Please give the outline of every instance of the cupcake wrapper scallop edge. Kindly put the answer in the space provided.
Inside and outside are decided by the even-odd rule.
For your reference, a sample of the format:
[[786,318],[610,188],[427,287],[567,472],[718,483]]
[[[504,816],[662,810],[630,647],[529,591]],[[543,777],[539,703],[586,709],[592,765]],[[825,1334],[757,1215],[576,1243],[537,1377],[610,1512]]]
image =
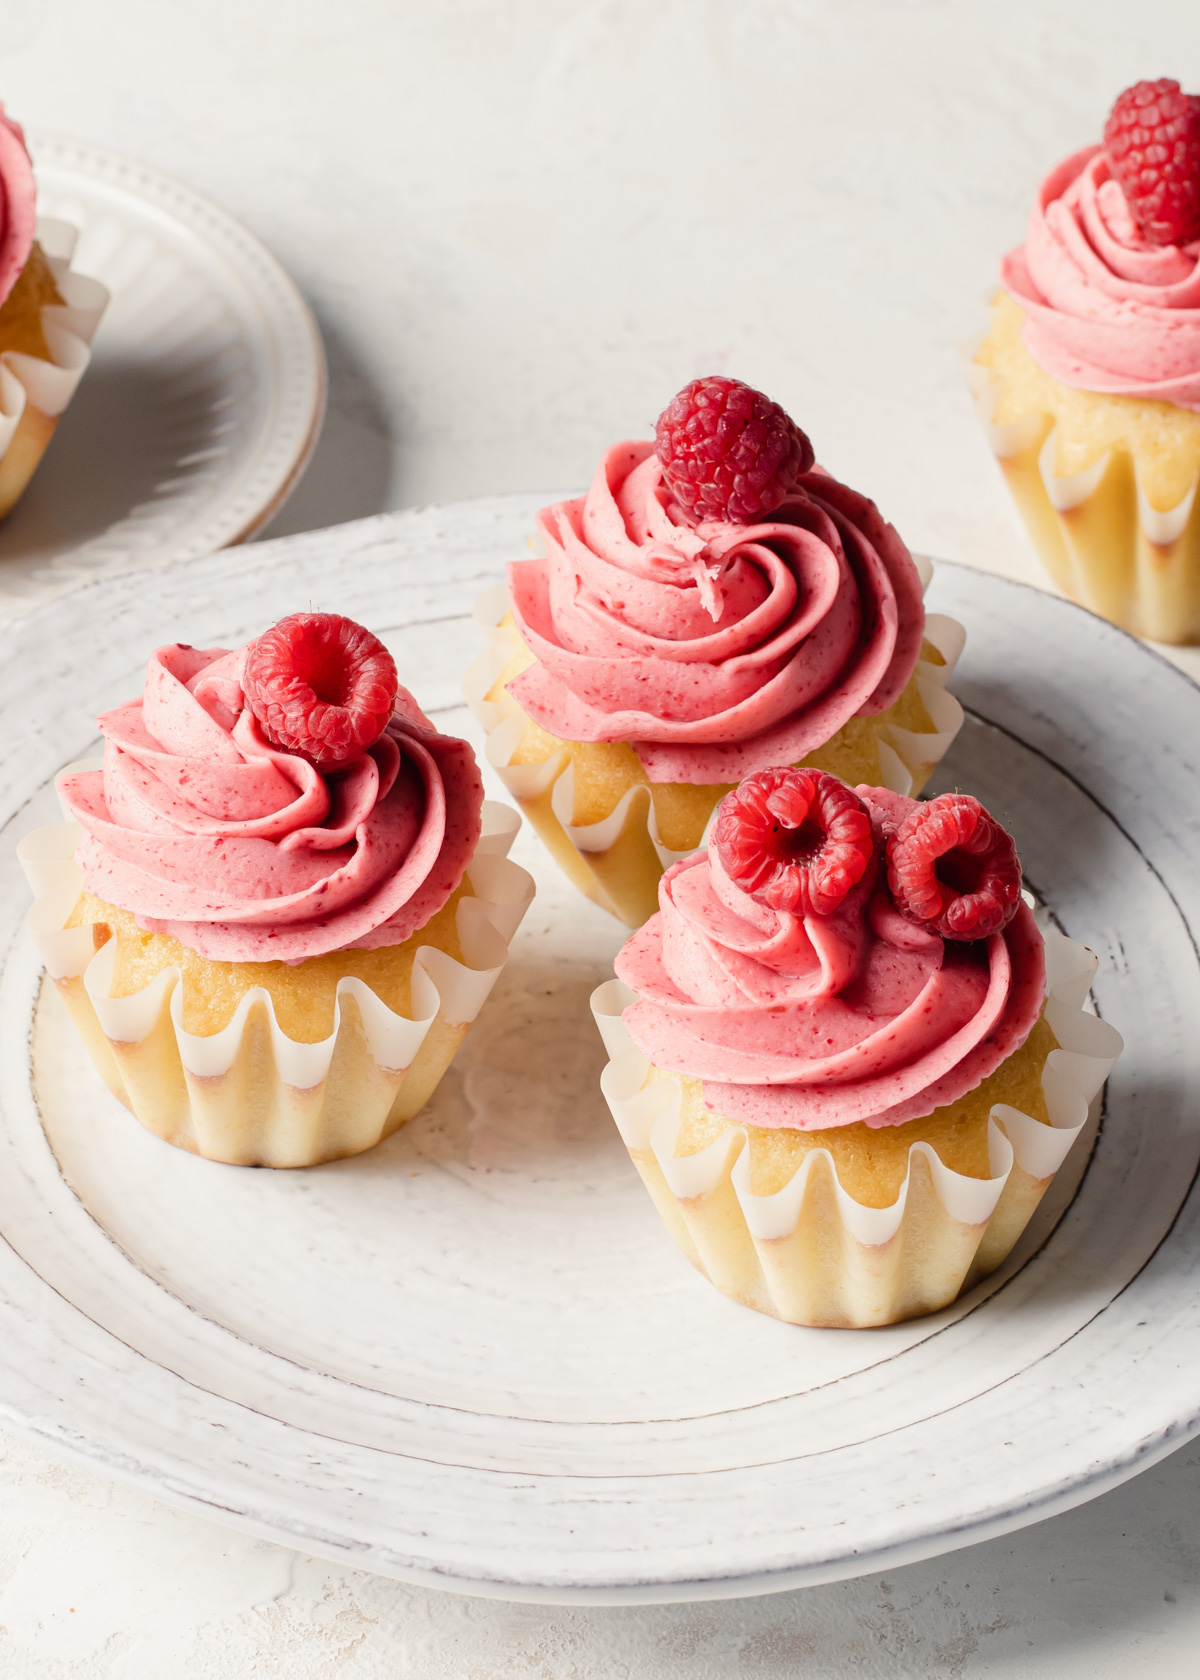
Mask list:
[[[486,733],[485,756],[568,876],[585,894],[634,926],[646,918],[637,908],[646,895],[638,878],[648,866],[654,874],[690,853],[673,851],[660,840],[653,802],[643,784],[628,789],[605,819],[588,825],[573,824],[574,770],[565,748],[540,762],[520,765],[510,762],[528,722],[523,711],[506,695],[498,702],[486,697],[521,644],[515,629],[502,623],[508,607],[505,584],[489,589],[476,604],[475,618],[486,637],[486,647],[463,679],[463,695]],[[964,719],[960,704],[946,689],[965,644],[965,631],[952,617],[934,614],[926,619],[926,636],[942,656],[943,665],[919,660],[915,674],[918,691],[936,729],[919,734],[888,723],[880,727],[878,746],[883,781],[891,790],[906,794],[922,786],[954,740]],[[932,567],[919,558],[923,586],[927,586]],[[651,892],[645,914],[654,907]]]
[[69,223],[56,219],[38,218],[37,236],[65,304],[42,309],[42,328],[50,360],[12,350],[0,353],[0,518],[7,512],[23,492],[90,361],[92,340],[111,296],[104,284],[70,269],[79,232]]
[[1047,1057],[1041,1080],[1050,1123],[1046,1125],[1008,1105],[994,1105],[988,1127],[990,1177],[975,1179],[949,1169],[927,1142],[910,1146],[907,1175],[893,1205],[876,1209],[858,1202],[841,1186],[829,1150],[812,1150],[789,1183],[772,1195],[753,1194],[747,1133],[734,1125],[696,1155],[675,1156],[683,1089],[670,1076],[645,1084],[650,1065],[629,1039],[620,1017],[635,995],[617,979],[603,983],[591,997],[593,1013],[611,1059],[602,1074],[602,1090],[631,1157],[679,1248],[719,1290],[758,1310],[796,1324],[835,1327],[883,1325],[938,1310],[999,1265],[1011,1250],[1088,1119],[1089,1108],[1122,1048],[1118,1032],[1084,1008],[1097,959],[1085,947],[1052,929],[1047,931],[1047,1020],[1060,1046]]
[[1174,644],[1200,639],[1200,599],[1195,586],[1200,562],[1200,473],[1174,509],[1154,509],[1139,483],[1128,450],[1109,450],[1085,470],[1067,476],[1056,473],[1058,430],[1050,415],[1030,415],[1009,423],[994,420],[1004,388],[1002,379],[974,358],[983,341],[982,334],[961,347],[963,363],[980,422],[1034,546],[1053,581],[1067,596],[1133,633]]
[[36,899],[25,920],[49,975],[54,982],[95,1065],[115,1094],[156,1136],[214,1160],[285,1167],[310,1165],[367,1150],[414,1115],[432,1093],[507,960],[509,944],[534,896],[533,878],[506,856],[521,819],[506,806],[485,801],[482,838],[467,871],[471,895],[460,900],[456,924],[464,962],[432,946],[419,947],[412,965],[412,1019],[396,1014],[357,976],[338,981],[332,1034],[316,1043],[296,1042],[279,1027],[270,993],[260,986],[245,993],[228,1025],[210,1036],[191,1035],[183,1026],[181,971],[168,967],[137,994],[110,997],[115,940],[94,951],[92,929],[64,927],[85,882],[73,855],[82,830],[72,821],[40,828],[21,840],[17,853]]

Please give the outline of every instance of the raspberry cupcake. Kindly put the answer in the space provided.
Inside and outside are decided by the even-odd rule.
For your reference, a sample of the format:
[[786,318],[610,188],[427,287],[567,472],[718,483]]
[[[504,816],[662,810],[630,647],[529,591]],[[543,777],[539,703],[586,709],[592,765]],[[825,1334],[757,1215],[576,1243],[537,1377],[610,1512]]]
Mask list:
[[658,420],[656,442],[629,441],[609,449],[586,496],[549,507],[537,517],[546,557],[512,563],[507,585],[486,595],[476,612],[490,645],[466,678],[465,693],[488,734],[487,756],[551,852],[583,892],[633,927],[654,913],[662,868],[697,848],[717,802],[744,776],[774,765],[801,763],[841,777],[917,793],[954,737],[963,713],[944,688],[965,639],[956,622],[923,613],[924,572],[872,503],[816,466],[809,441],[778,405],[734,379],[706,378],[685,387]]
[[77,236],[70,224],[36,217],[36,184],[21,128],[0,108],[0,518],[9,512],[29,482],[88,363],[91,341],[108,300],[108,291],[96,281],[72,272],[69,266]]
[[1200,640],[1200,309],[1200,96],[1183,94],[1177,81],[1140,82],[1120,95],[1105,125],[1103,144],[1085,147],[1055,167],[1038,190],[1024,244],[1003,259],[990,330],[969,363],[970,378],[985,429],[1036,548],[1056,584],[1071,597],[1130,631],[1172,644]]
[[28,920],[47,967],[101,1076],[142,1124],[166,1141],[220,1162],[285,1167],[306,1166],[366,1150],[408,1120],[432,1093],[504,964],[509,941],[532,897],[532,879],[505,857],[519,819],[504,807],[485,805],[475,758],[467,742],[438,733],[399,681],[389,652],[369,631],[336,614],[294,614],[238,651],[167,645],[150,655],[143,694],[98,719],[106,745],[102,767],[72,766],[59,778],[59,793],[71,821],[27,836],[19,851],[37,900]]
[[602,1086],[631,1155],[680,1249],[721,1291],[758,1310],[797,1324],[855,1327],[886,1324],[938,1310],[1007,1256],[1073,1142],[1121,1046],[1115,1030],[1082,1010],[1096,959],[1083,947],[1053,931],[1043,935],[1021,894],[1021,874],[1012,839],[974,799],[954,793],[923,804],[878,786],[850,789],[828,774],[779,769],[754,775],[722,801],[707,850],[672,866],[660,882],[660,911],[627,943],[592,1005],[611,1056]]

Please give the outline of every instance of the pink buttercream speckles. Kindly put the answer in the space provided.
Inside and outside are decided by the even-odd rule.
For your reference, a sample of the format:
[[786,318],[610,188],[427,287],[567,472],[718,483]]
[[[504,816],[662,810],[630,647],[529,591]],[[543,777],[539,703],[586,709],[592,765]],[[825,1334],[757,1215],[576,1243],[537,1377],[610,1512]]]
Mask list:
[[512,563],[508,572],[514,620],[538,662],[510,682],[511,694],[534,720],[564,740],[632,742],[651,781],[708,783],[739,780],[757,770],[797,761],[828,742],[852,716],[881,713],[899,697],[918,659],[924,623],[920,581],[910,554],[873,504],[818,469],[805,473],[767,521],[747,526],[712,520],[691,527],[673,501],[651,443],[625,442],[609,450],[586,497],[552,506],[538,516],[548,558]]
[[[617,975],[638,993],[638,1000],[623,1015],[630,1037],[654,1066],[703,1079],[707,1105],[729,1119],[759,1126],[816,1129],[855,1123],[892,1126],[921,1116],[971,1091],[1023,1043],[1039,1016],[1045,992],[1044,943],[1023,902],[1003,931],[972,944],[951,943],[905,919],[891,901],[877,855],[831,916],[799,916],[771,909],[739,890],[711,850],[676,863],[661,879],[659,912],[625,945],[616,962]],[[856,790],[873,816],[880,810],[891,824],[919,808],[917,802],[870,787]]]
[[1200,411],[1200,240],[1184,245],[1152,245],[1143,238],[1100,147],[1088,147],[1059,164],[1042,183],[1031,212],[1025,243],[1007,255],[1001,265],[1001,283],[1027,315],[1022,340],[1040,368],[1067,385],[1091,391],[1167,401]]
[[29,257],[36,232],[36,189],[31,162],[25,144],[22,128],[6,115],[0,104],[0,305],[6,300]]
[[201,650],[174,644],[151,655],[143,696],[99,718],[105,744],[104,769],[65,777],[59,785],[65,805],[86,831],[76,855],[90,892],[133,913],[145,930],[170,934],[205,956],[226,961],[301,960],[333,950],[399,944],[426,923],[456,889],[479,838],[483,785],[469,744],[438,733],[403,688],[387,730],[366,752],[328,771],[269,744],[243,700],[240,679],[245,650]]

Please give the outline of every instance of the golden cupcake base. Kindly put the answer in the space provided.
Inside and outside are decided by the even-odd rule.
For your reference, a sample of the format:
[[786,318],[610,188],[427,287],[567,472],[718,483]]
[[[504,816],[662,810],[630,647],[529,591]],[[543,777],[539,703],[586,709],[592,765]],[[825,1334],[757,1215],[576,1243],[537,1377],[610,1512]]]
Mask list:
[[[140,934],[130,917],[87,896],[73,855],[82,831],[74,822],[36,830],[17,849],[36,900],[26,922],[88,1053],[109,1088],[147,1130],[173,1145],[228,1164],[299,1168],[359,1153],[396,1131],[424,1105],[441,1078],[506,962],[509,942],[533,897],[533,879],[506,856],[520,820],[505,806],[484,804],[484,834],[455,899],[406,942],[379,952],[342,952],[344,973],[332,979],[329,956],[298,964],[211,964],[164,936]],[[214,972],[219,1005],[204,991],[204,968]],[[354,969],[373,971],[378,991]]]
[[110,296],[99,282],[72,272],[70,264],[78,234],[69,224],[41,218],[30,257],[0,311],[0,519],[12,509],[29,483],[90,360],[90,344]]
[[967,374],[984,429],[1036,551],[1055,584],[1073,600],[1134,634],[1175,645],[1200,642],[1200,414],[1166,403],[1074,390],[1041,371],[1020,340],[1023,312],[1002,292],[994,303],[992,327],[967,360]]
[[[733,785],[650,784],[634,749],[626,743],[574,743],[556,738],[527,717],[505,685],[533,661],[509,614],[504,585],[482,597],[475,614],[488,645],[464,679],[464,695],[487,733],[486,756],[507,790],[565,874],[582,893],[630,927],[639,927],[657,910],[658,878],[671,863],[699,848],[713,810]],[[945,688],[963,648],[965,633],[953,618],[929,615],[921,658],[904,692],[889,710],[870,718],[852,718],[827,745],[802,761],[852,784],[883,785],[903,794],[919,794],[962,724],[962,709]]]
[[1051,929],[1047,934],[1048,995],[1044,1015],[1027,1042],[975,1091],[920,1121],[875,1131],[863,1125],[806,1133],[769,1131],[726,1121],[704,1109],[699,1082],[654,1070],[628,1038],[620,1014],[635,995],[615,979],[600,987],[591,1001],[610,1058],[601,1086],[632,1160],[680,1251],[721,1292],[757,1311],[799,1325],[856,1329],[884,1325],[938,1311],[1001,1264],[1021,1235],[1087,1119],[1089,1107],[1122,1047],[1118,1033],[1083,1009],[1097,960],[1086,948]]

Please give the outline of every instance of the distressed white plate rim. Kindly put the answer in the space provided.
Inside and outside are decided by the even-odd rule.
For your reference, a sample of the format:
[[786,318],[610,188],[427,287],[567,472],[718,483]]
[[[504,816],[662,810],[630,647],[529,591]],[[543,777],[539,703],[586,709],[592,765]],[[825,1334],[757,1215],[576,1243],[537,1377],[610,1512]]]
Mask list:
[[74,266],[109,285],[111,301],[98,331],[91,363],[26,494],[0,529],[0,617],[15,617],[46,597],[101,573],[156,565],[245,541],[279,509],[298,481],[315,447],[324,410],[327,371],[320,334],[309,308],[279,262],[241,222],[202,194],[164,172],[92,142],[31,130],[29,141],[39,187],[39,214],[67,220],[80,230]]
[[208,645],[247,636],[303,599],[385,629],[411,687],[446,724],[471,731],[457,682],[476,645],[469,605],[522,547],[538,498],[523,496],[423,509],[89,584],[6,629],[0,670],[0,1150],[0,1417],[46,1444],[169,1500],[305,1550],[413,1581],[498,1597],[580,1603],[718,1598],[846,1577],[988,1538],[1095,1496],[1200,1430],[1200,1200],[1192,1189],[1200,1150],[1198,1019],[1200,887],[1190,862],[1200,791],[1187,743],[1200,737],[1200,689],[1143,646],[1070,604],[958,566],[938,569],[931,604],[965,621],[970,639],[955,686],[971,717],[942,780],[971,788],[1013,821],[1034,883],[1065,929],[1100,952],[1096,1005],[1127,1034],[1094,1154],[1068,1164],[1075,1200],[1052,1208],[997,1282],[937,1319],[881,1332],[812,1332],[779,1325],[723,1300],[678,1257],[618,1144],[594,1083],[604,1055],[586,1014],[586,994],[620,942],[620,930],[561,883],[529,834],[517,843],[541,890],[496,992],[430,1110],[372,1155],[307,1174],[245,1172],[198,1161],[149,1139],[105,1093],[39,986],[36,961],[19,925],[28,898],[11,854],[15,837],[54,815],[49,778],[94,743],[93,714],[132,693],[149,647],[172,638]]

